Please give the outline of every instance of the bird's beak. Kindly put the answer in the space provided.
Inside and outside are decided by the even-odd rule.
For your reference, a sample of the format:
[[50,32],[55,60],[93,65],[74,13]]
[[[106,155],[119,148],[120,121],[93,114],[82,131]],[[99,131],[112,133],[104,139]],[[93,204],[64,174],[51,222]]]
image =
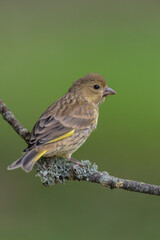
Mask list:
[[103,97],[107,97],[105,96],[116,94],[116,93],[112,88],[108,87],[106,88],[105,88],[103,93]]

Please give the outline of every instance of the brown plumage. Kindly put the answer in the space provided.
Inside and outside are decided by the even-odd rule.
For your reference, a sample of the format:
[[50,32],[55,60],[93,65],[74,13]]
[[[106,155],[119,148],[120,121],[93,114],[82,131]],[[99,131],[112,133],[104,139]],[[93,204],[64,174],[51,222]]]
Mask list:
[[28,146],[25,150],[26,154],[18,160],[11,164],[8,168],[9,170],[14,169],[20,167],[27,172],[31,171],[36,161],[42,156],[51,157],[56,156],[65,157],[70,160],[72,160],[71,155],[83,144],[90,134],[92,130],[96,128],[98,119],[98,110],[99,106],[104,100],[106,96],[113,94],[116,92],[107,86],[105,78],[98,74],[94,73],[90,73],[84,77],[77,80],[71,87],[67,93],[54,103],[44,112],[35,125],[31,133],[30,141]]

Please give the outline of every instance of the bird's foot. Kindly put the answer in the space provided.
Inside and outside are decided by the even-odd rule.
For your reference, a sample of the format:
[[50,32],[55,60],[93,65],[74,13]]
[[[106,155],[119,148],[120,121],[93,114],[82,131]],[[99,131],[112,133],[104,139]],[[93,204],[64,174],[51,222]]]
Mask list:
[[74,163],[76,164],[73,166],[73,168],[74,170],[77,166],[82,167],[82,166],[81,162],[71,157],[68,159]]

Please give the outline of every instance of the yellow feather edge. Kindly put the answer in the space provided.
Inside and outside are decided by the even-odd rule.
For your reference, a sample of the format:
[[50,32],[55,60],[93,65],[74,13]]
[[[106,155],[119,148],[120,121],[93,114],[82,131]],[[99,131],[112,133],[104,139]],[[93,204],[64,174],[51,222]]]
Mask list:
[[35,162],[37,162],[42,155],[44,155],[45,152],[47,152],[47,150],[43,150],[45,151],[39,153],[38,156],[37,156],[32,160]]
[[46,143],[46,144],[55,142],[63,139],[71,136],[74,135],[75,129],[61,136]]

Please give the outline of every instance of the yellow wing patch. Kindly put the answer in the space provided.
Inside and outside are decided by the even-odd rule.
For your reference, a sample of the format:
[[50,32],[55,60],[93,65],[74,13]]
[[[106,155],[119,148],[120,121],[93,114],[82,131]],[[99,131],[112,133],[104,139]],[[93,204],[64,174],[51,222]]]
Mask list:
[[46,143],[46,144],[51,143],[64,139],[73,135],[74,135],[75,129],[61,136]]
[[37,157],[33,158],[34,163],[36,163],[42,155],[45,155],[43,154],[47,152],[47,150],[43,150],[45,151],[41,152],[37,155],[35,156]]

